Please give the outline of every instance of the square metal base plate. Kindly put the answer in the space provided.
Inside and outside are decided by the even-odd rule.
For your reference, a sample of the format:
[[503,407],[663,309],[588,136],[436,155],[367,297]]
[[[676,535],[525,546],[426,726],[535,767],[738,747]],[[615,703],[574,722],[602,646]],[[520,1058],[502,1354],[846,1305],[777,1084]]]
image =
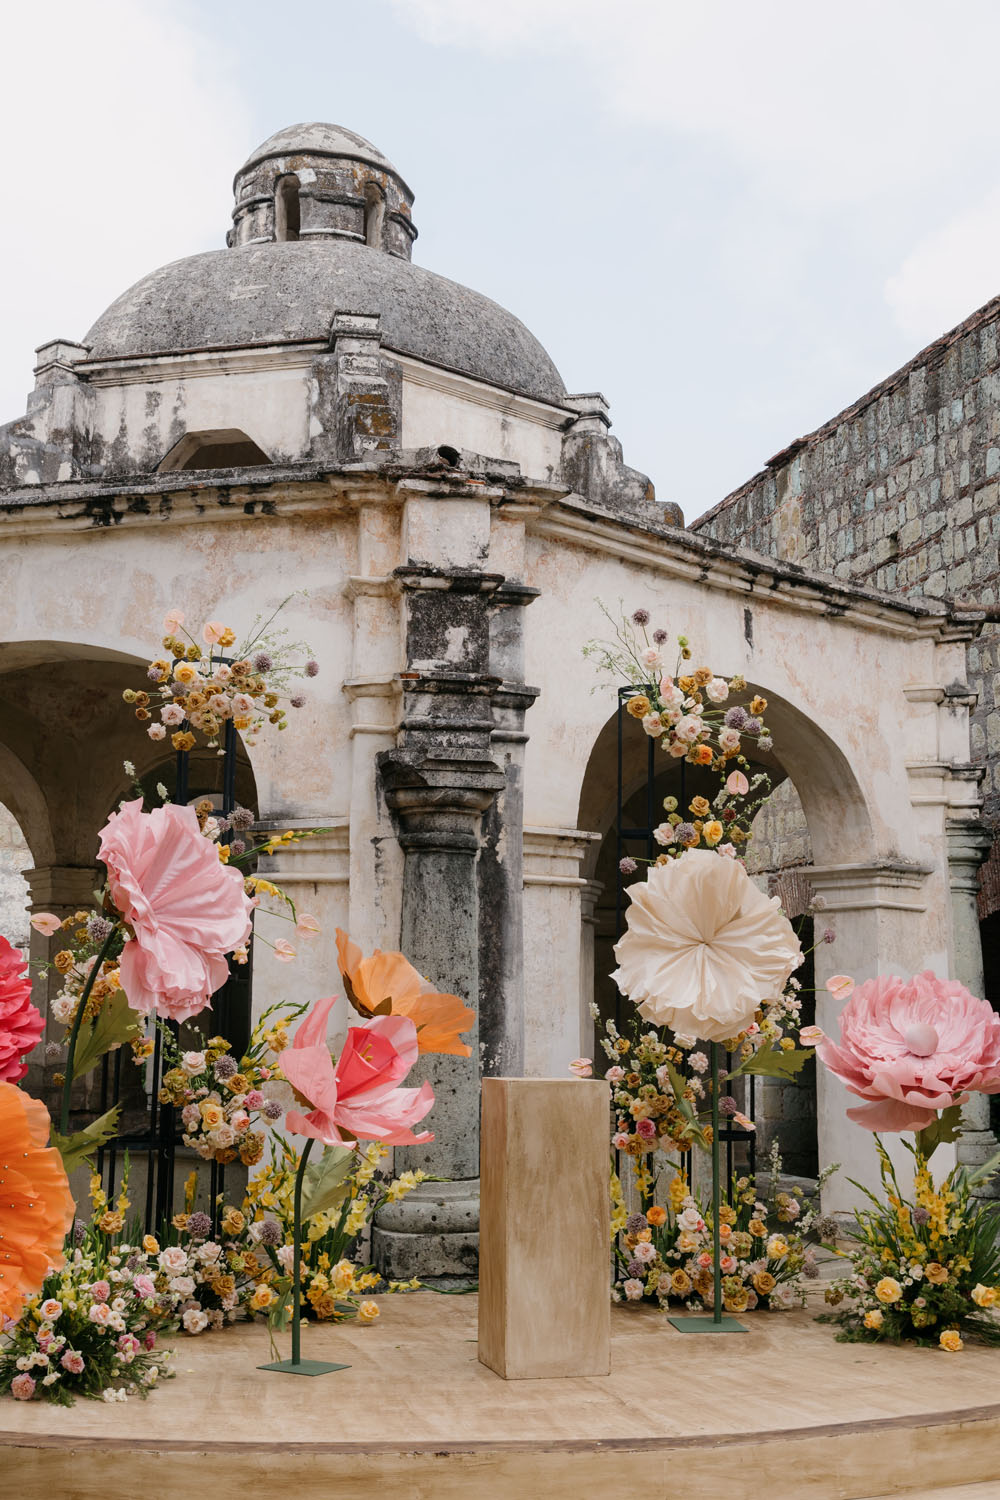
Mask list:
[[683,1333],[724,1333],[747,1332],[746,1327],[733,1317],[725,1315],[718,1322],[710,1315],[693,1315],[687,1316],[671,1317],[667,1320],[674,1328]]
[[270,1370],[304,1376],[316,1376],[349,1368],[349,1365],[308,1359],[304,1359],[296,1363],[289,1359],[264,1364],[257,1368],[264,1370]]

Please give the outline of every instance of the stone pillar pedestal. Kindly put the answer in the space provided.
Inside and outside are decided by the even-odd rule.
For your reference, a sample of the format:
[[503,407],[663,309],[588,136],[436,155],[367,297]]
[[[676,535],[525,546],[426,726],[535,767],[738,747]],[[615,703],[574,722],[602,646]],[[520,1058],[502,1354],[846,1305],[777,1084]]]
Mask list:
[[[953,952],[951,977],[959,981],[975,996],[982,997],[984,990],[983,964],[977,906],[979,870],[993,841],[978,823],[962,819],[947,819],[946,826],[949,887],[952,907]],[[998,1142],[990,1127],[989,1096],[973,1092],[962,1112],[962,1135],[957,1144],[957,1161],[968,1166],[979,1166],[998,1150]],[[995,1180],[979,1189],[979,1196],[1000,1196],[1000,1187]]]

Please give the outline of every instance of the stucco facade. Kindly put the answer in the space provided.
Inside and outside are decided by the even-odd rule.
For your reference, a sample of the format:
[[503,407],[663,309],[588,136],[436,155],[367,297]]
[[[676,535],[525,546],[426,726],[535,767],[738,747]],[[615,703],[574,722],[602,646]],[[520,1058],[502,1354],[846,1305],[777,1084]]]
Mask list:
[[[447,1177],[383,1212],[375,1252],[394,1273],[467,1270],[476,1255],[479,1071],[563,1076],[569,1059],[594,1048],[588,1004],[608,965],[606,916],[617,871],[608,863],[615,799],[614,685],[598,684],[581,644],[603,631],[597,600],[645,606],[721,674],[741,672],[769,698],[777,777],[793,781],[809,824],[816,884],[836,918],[837,944],[821,952],[819,982],[835,969],[863,975],[924,964],[962,977],[977,960],[966,939],[975,896],[962,883],[961,840],[975,838],[980,774],[970,765],[964,655],[983,618],[936,601],[903,601],[734,551],[681,530],[676,508],[658,505],[648,480],[625,465],[600,395],[568,395],[548,355],[510,313],[410,265],[409,189],[373,147],[330,126],[300,126],[273,139],[240,172],[231,247],[166,268],[125,294],[78,345],[46,345],[29,414],[0,431],[0,585],[9,604],[0,639],[0,794],[31,848],[31,900],[41,908],[73,907],[94,885],[95,832],[126,790],[122,759],[154,774],[163,754],[122,711],[119,692],[149,655],[168,607],[242,626],[290,594],[284,621],[323,664],[292,730],[244,749],[239,786],[264,826],[319,825],[330,831],[276,858],[275,876],[321,919],[324,936],[289,969],[261,948],[254,959],[254,1003],[330,993],[337,985],[332,929],[345,926],[364,948],[401,946],[426,974],[477,1004],[473,1059],[433,1059],[435,1145],[398,1155]],[[871,1140],[845,1122],[840,1085],[821,1079],[820,1156],[873,1180]],[[627,775],[637,785],[646,746],[637,728]],[[191,785],[210,786],[216,766],[195,756]],[[829,1208],[849,1205],[846,1173],[830,1187]],[[965,1142],[972,1155],[987,1149],[982,1131]]]

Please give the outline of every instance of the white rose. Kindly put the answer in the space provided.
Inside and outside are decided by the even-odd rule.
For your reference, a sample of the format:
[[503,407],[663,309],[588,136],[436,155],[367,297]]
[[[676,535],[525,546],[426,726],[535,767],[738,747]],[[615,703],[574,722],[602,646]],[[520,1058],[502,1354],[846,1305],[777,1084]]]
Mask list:
[[294,1257],[294,1246],[290,1245],[282,1245],[277,1249],[276,1254],[279,1263],[283,1269],[288,1270],[292,1268]]
[[235,1132],[231,1124],[224,1122],[210,1133],[210,1138],[218,1148],[227,1148],[233,1145],[235,1138]]
[[653,836],[657,843],[663,846],[667,846],[672,845],[675,841],[675,832],[674,825],[668,822],[664,822],[653,830]]
[[61,1024],[69,1024],[75,1013],[77,1005],[77,998],[64,994],[55,996],[51,1007],[54,1018]]
[[655,1246],[649,1242],[642,1241],[635,1246],[633,1252],[634,1257],[644,1264],[648,1264],[656,1258],[657,1252]]
[[203,1072],[206,1065],[205,1052],[190,1051],[184,1053],[181,1059],[181,1067],[188,1076],[192,1077]]
[[199,1260],[206,1265],[214,1264],[219,1260],[221,1253],[221,1246],[217,1243],[213,1241],[207,1241],[200,1246],[196,1252]]
[[644,716],[641,721],[642,728],[647,735],[653,738],[660,736],[665,732],[665,727],[661,716],[657,713],[651,713]]
[[740,735],[737,730],[728,726],[725,726],[720,729],[718,737],[720,747],[726,751],[735,750],[739,748],[740,744]]
[[709,683],[705,685],[704,692],[709,701],[715,703],[722,703],[729,697],[729,685],[723,678],[713,678]]
[[205,1312],[198,1308],[190,1308],[183,1314],[182,1321],[185,1330],[191,1334],[197,1334],[203,1331],[208,1325],[208,1318]]
[[195,1280],[190,1276],[184,1275],[173,1278],[170,1283],[170,1289],[174,1294],[183,1299],[193,1295],[195,1288]]
[[169,1246],[159,1253],[158,1260],[159,1267],[169,1275],[179,1275],[188,1270],[188,1258],[184,1250],[178,1246]]
[[704,1229],[704,1222],[699,1212],[693,1208],[683,1209],[677,1220],[678,1227],[682,1230],[694,1233],[699,1232]]
[[696,715],[688,714],[681,717],[674,726],[674,731],[678,739],[685,743],[692,743],[698,738],[703,728],[702,720]]
[[654,647],[647,647],[640,652],[640,661],[646,667],[652,669],[658,669],[662,664],[661,654],[658,648]]

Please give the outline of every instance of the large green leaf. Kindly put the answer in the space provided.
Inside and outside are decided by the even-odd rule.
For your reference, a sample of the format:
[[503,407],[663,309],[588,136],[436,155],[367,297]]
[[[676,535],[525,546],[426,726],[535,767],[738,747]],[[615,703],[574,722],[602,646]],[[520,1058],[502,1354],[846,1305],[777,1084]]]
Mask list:
[[59,1151],[67,1174],[86,1161],[89,1165],[92,1154],[116,1133],[119,1111],[117,1105],[82,1130],[70,1136],[63,1136],[53,1129],[49,1143]]
[[798,1073],[813,1054],[811,1050],[794,1049],[786,1051],[768,1041],[757,1051],[743,1061],[726,1076],[730,1079],[750,1074],[758,1076],[767,1076],[791,1080]]
[[138,1014],[130,1009],[124,991],[120,989],[104,1001],[94,1022],[81,1025],[74,1057],[73,1076],[74,1081],[92,1070],[103,1055],[116,1046],[130,1041],[142,1032],[142,1022]]
[[938,1144],[956,1142],[961,1137],[961,1105],[954,1104],[942,1110],[937,1119],[916,1134],[918,1149],[928,1161]]
[[354,1162],[354,1147],[328,1147],[319,1161],[308,1163],[304,1174],[302,1198],[302,1218],[303,1224],[317,1214],[329,1210],[344,1200],[349,1190],[346,1180]]

